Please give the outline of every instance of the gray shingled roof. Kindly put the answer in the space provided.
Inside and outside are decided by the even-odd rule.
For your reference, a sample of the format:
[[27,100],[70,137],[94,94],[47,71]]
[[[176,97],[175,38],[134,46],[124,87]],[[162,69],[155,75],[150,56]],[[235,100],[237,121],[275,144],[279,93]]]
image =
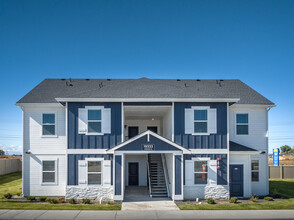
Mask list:
[[237,143],[232,141],[230,141],[229,146],[229,151],[258,151],[256,150],[251,148]]
[[141,78],[139,79],[70,79],[46,79],[39,84],[21,99],[16,103],[55,103],[57,102],[55,98],[240,98],[239,104],[256,104],[273,105],[273,103],[251,88],[239,80],[198,80],[192,79],[188,80],[164,79],[155,79]]

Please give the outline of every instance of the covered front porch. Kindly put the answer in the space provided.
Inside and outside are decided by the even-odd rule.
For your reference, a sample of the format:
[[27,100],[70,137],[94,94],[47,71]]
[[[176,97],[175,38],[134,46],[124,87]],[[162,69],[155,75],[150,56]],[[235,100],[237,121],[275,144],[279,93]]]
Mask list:
[[114,157],[113,167],[114,185],[114,200],[127,201],[133,198],[147,201],[160,199],[163,200],[169,199],[174,200],[183,200],[183,175],[184,171],[183,158],[183,154],[191,153],[190,151],[159,135],[151,131],[146,131],[128,140],[109,150],[109,153],[113,153]]

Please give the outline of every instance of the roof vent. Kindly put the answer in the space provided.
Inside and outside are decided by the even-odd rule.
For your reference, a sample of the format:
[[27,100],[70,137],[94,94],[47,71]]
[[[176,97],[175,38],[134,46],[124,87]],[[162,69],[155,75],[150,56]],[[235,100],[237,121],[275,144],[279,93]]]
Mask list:
[[107,81],[111,81],[111,79],[107,79]]
[[200,81],[200,79],[196,79],[196,81]]
[[220,79],[221,82],[225,80],[221,79]]
[[63,78],[60,80],[64,81],[67,80]]
[[182,81],[179,79],[177,79],[177,81]]
[[91,79],[86,79],[84,80],[89,81]]

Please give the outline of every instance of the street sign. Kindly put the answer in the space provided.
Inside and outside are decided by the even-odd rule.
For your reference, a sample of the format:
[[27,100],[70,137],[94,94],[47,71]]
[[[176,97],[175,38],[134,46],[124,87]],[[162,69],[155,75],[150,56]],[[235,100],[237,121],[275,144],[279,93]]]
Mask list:
[[275,166],[279,166],[279,149],[273,149],[273,165]]

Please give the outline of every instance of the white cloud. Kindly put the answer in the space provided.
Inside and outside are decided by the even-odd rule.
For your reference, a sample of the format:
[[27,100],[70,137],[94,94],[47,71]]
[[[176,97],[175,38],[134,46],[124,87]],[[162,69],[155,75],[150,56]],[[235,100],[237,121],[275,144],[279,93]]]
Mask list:
[[5,146],[2,144],[0,144],[0,149],[4,150],[4,151],[6,155],[14,155],[14,154],[18,155],[22,154],[22,146],[11,145],[9,146]]

